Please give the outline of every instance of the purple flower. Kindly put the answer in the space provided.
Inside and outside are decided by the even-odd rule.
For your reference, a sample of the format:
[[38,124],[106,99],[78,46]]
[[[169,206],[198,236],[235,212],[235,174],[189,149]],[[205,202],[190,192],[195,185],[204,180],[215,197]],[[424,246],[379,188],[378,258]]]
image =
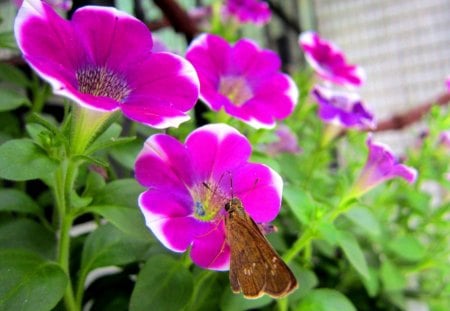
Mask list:
[[440,133],[439,138],[438,145],[442,148],[448,151],[450,151],[450,130],[448,130]]
[[255,0],[226,0],[223,7],[223,13],[225,17],[231,16],[241,23],[252,23],[258,25],[263,25],[269,22],[271,18],[271,12],[268,3],[263,1]]
[[185,113],[192,108],[198,98],[198,79],[192,66],[185,60],[178,56],[168,53],[152,53],[152,40],[151,33],[143,23],[131,16],[112,8],[92,6],[87,6],[77,10],[73,15],[71,21],[64,20],[48,5],[38,0],[25,0],[19,11],[15,23],[15,34],[20,48],[27,62],[46,80],[52,85],[54,93],[69,98],[83,107],[100,111],[111,111],[122,110],[123,114],[133,120],[157,128],[176,126],[190,118]]
[[306,59],[320,77],[326,80],[339,85],[355,87],[359,87],[365,82],[365,74],[362,68],[354,65],[348,64],[342,51],[332,43],[323,39],[315,32],[308,31],[301,34],[299,38],[299,43],[305,54]]
[[281,125],[276,129],[275,133],[277,137],[277,140],[268,144],[263,147],[263,151],[269,155],[274,156],[281,153],[288,153],[297,154],[301,152],[301,148],[299,147],[296,135],[292,131],[287,125]]
[[371,112],[365,108],[359,96],[355,93],[345,92],[341,92],[327,88],[321,87],[317,85],[313,89],[312,94],[319,106],[318,115],[324,122],[329,123],[346,128],[371,129],[375,127],[375,123],[374,118]]
[[[60,9],[64,11],[69,11],[72,7],[72,0],[43,0],[47,3],[56,9]],[[24,1],[25,0],[13,0],[14,4],[18,7],[20,7]]]
[[186,57],[196,68],[200,81],[200,97],[212,110],[217,111],[224,109],[226,113],[249,124],[256,128],[269,128],[275,126],[275,120],[285,118],[291,114],[297,102],[298,90],[295,84],[289,76],[280,72],[280,60],[277,54],[269,50],[262,49],[255,43],[246,39],[241,39],[232,46],[219,36],[207,34],[203,34],[193,41],[188,49]]
[[204,268],[215,270],[227,270],[229,266],[230,252],[225,236],[224,218],[225,214],[224,206],[233,197],[238,197],[242,202],[247,213],[258,223],[272,221],[279,212],[281,202],[282,180],[278,174],[265,165],[248,162],[251,152],[251,146],[246,137],[230,126],[223,124],[211,124],[199,128],[191,133],[183,144],[167,134],[157,134],[149,137],[137,158],[135,169],[136,178],[148,190],[140,195],[139,204],[147,225],[164,246],[175,252],[183,252],[190,248],[190,255],[194,263]]
[[450,76],[448,76],[445,83],[448,91],[450,92]]
[[368,158],[364,167],[359,177],[353,186],[351,192],[351,197],[358,197],[384,181],[397,177],[403,178],[405,180],[409,183],[415,182],[417,175],[417,171],[413,168],[407,166],[398,162],[390,149],[386,146],[382,144],[373,142],[370,136],[367,143],[369,149]]

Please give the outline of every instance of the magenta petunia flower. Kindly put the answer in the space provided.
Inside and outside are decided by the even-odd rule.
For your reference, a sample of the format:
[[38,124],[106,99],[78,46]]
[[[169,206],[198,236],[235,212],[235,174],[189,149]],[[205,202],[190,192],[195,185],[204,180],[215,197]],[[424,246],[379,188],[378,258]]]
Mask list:
[[277,54],[273,51],[262,49],[255,43],[246,39],[241,39],[232,46],[219,36],[208,34],[203,34],[193,41],[188,49],[186,57],[196,68],[200,81],[200,97],[212,110],[217,111],[224,109],[226,113],[249,124],[256,128],[270,128],[274,126],[276,119],[283,119],[291,114],[297,102],[298,90],[292,79],[287,75],[279,71],[281,63]]
[[368,158],[364,167],[359,177],[352,188],[351,195],[353,197],[358,197],[384,181],[397,177],[403,178],[405,180],[409,183],[415,182],[417,175],[417,171],[413,168],[407,166],[398,162],[390,149],[386,146],[382,144],[373,142],[370,136],[367,143],[369,149]]
[[[72,0],[43,0],[47,3],[53,7],[53,8],[58,9],[65,11],[69,11],[72,7]],[[20,7],[24,1],[25,0],[13,0],[13,3],[18,7]]]
[[115,111],[120,109],[124,115],[133,120],[157,128],[176,126],[190,118],[185,113],[192,108],[198,98],[198,79],[192,66],[181,57],[168,53],[152,53],[152,40],[151,33],[144,24],[135,18],[113,8],[92,6],[87,6],[77,10],[73,15],[71,21],[64,20],[47,4],[38,0],[25,0],[15,20],[15,33],[18,44],[27,62],[46,80],[52,85],[55,94],[64,96],[84,107],[100,111]]
[[190,255],[194,263],[206,269],[225,270],[229,268],[230,251],[226,241],[224,221],[225,211],[224,206],[234,196],[241,200],[247,213],[258,223],[271,222],[279,212],[281,203],[282,181],[278,174],[265,165],[248,162],[251,152],[251,146],[246,137],[230,126],[223,124],[210,124],[197,129],[188,136],[183,144],[167,134],[157,134],[149,137],[137,158],[135,172],[137,181],[149,189],[140,195],[139,205],[148,226],[164,246],[175,252],[183,252],[190,248]]
[[322,38],[316,33],[311,31],[308,31],[301,34],[299,38],[299,46],[303,49],[307,61],[320,77],[327,81],[329,81],[336,84],[345,86],[358,87],[362,86],[365,80],[365,74],[362,68],[355,65],[348,64],[342,51],[332,43]]
[[223,14],[226,18],[230,16],[234,17],[238,22],[243,23],[252,23],[258,25],[263,25],[269,22],[271,18],[271,11],[267,2],[262,1],[258,0],[226,0],[223,7]]
[[318,115],[324,122],[347,128],[366,129],[371,129],[375,127],[374,115],[364,106],[360,98],[356,93],[344,92],[322,87],[316,85],[311,93],[319,106]]

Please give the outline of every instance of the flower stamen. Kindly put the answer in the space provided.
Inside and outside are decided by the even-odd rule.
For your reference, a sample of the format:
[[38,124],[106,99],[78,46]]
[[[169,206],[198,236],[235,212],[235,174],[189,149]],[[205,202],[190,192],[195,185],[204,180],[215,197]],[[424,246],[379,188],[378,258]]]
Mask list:
[[78,82],[79,90],[81,93],[90,94],[96,96],[101,96],[110,98],[122,103],[126,100],[131,91],[127,83],[123,77],[105,67],[86,67],[78,70],[76,73],[76,78]]

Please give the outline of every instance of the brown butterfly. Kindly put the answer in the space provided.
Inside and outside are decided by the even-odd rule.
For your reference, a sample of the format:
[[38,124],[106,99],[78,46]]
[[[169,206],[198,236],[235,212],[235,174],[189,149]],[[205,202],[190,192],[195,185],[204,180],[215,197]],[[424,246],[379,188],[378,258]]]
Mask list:
[[225,222],[227,235],[227,239],[231,252],[229,278],[232,291],[236,293],[242,292],[245,298],[255,299],[265,294],[275,298],[279,298],[287,295],[297,288],[298,284],[293,274],[290,269],[271,246],[257,225],[250,216],[246,213],[240,200],[236,198],[232,198],[225,206],[227,213],[225,217]]

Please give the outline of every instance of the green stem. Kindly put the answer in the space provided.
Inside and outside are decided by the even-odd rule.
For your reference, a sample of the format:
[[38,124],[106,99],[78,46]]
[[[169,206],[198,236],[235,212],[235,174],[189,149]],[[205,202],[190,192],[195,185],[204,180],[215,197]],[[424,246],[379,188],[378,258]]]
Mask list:
[[280,311],[287,311],[288,309],[288,301],[287,297],[283,297],[285,298],[278,299],[277,302],[277,309]]
[[309,245],[314,237],[316,236],[315,230],[311,227],[307,227],[300,238],[296,241],[293,245],[283,256],[284,262],[288,263],[294,259],[302,249]]
[[55,182],[54,186],[56,205],[59,216],[59,235],[57,261],[69,278],[69,281],[64,296],[64,302],[67,310],[73,311],[77,310],[75,302],[69,268],[70,248],[70,231],[74,218],[71,212],[71,201],[70,197],[79,163],[69,160],[71,159],[65,159],[61,164],[55,175]]

